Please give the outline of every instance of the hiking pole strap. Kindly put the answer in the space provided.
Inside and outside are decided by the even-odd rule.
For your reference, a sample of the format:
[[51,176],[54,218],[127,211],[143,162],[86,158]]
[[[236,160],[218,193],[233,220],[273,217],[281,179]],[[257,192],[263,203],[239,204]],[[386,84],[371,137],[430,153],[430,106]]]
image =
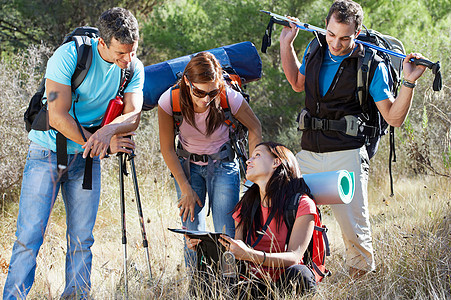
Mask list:
[[392,168],[392,162],[396,162],[396,157],[394,139],[394,127],[392,126],[390,126],[389,133],[389,143],[390,147],[389,158],[389,168],[390,188],[390,197],[393,197],[394,195],[393,181]]

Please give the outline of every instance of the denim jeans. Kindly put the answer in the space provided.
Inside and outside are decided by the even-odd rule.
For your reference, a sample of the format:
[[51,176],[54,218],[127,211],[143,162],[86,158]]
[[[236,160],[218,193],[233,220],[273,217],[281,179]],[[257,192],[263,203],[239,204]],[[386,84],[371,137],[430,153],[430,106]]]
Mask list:
[[[224,232],[233,238],[235,234],[235,225],[232,216],[232,211],[239,200],[240,184],[240,172],[237,160],[229,162],[223,161],[215,163],[212,173],[208,171],[208,165],[202,166],[190,162],[190,180],[191,186],[198,196],[203,205],[203,208],[196,204],[194,221],[192,223],[189,216],[184,223],[182,218],[182,223],[185,228],[191,230],[206,230],[206,216],[210,206],[215,232]],[[188,268],[195,268],[196,254],[194,251],[188,249],[185,243],[185,262]],[[181,191],[176,181],[175,182],[178,200],[181,196]],[[208,194],[209,206],[205,205],[207,193]],[[180,158],[182,166],[184,159]]]
[[59,182],[56,167],[56,153],[33,142],[30,145],[24,170],[17,223],[16,240],[13,247],[9,270],[4,289],[3,299],[25,299],[34,281],[36,266],[36,258],[43,241],[50,214],[60,188],[61,189],[66,211],[67,239],[66,270],[66,284],[63,297],[76,295],[82,298],[87,297],[91,285],[90,278],[92,259],[91,247],[94,241],[92,231],[95,223],[100,197],[100,162],[98,157],[94,158],[92,180],[92,190],[86,190],[82,189],[85,161],[82,157],[82,154],[68,155],[68,180],[63,183]]

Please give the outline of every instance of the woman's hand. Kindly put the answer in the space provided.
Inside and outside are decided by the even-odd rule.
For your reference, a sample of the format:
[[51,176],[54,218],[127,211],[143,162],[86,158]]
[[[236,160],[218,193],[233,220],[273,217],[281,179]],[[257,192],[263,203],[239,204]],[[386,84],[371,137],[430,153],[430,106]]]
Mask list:
[[181,198],[177,201],[179,202],[177,207],[181,209],[180,210],[179,216],[183,216],[183,222],[185,222],[188,216],[189,213],[191,222],[192,222],[194,221],[195,209],[196,202],[200,207],[203,207],[203,205],[195,191],[189,185],[187,193],[182,191],[182,193]]
[[243,260],[252,261],[253,257],[254,249],[253,249],[245,244],[244,241],[240,240],[236,240],[229,237],[225,235],[221,235],[219,239],[218,240],[226,249],[234,254],[236,259],[241,260]]
[[196,246],[203,240],[197,239],[193,239],[189,237],[189,236],[185,234],[185,240],[187,248],[191,250],[196,251]]

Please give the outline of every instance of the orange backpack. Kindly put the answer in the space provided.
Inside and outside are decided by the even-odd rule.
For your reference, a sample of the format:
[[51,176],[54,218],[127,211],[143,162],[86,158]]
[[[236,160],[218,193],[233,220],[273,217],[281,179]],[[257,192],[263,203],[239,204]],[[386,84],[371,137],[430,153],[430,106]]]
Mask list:
[[[248,156],[246,151],[246,147],[248,142],[248,129],[241,123],[235,119],[231,111],[226,89],[224,89],[220,95],[220,104],[225,116],[225,122],[229,129],[229,134],[232,148],[238,157],[241,170],[241,174],[245,174],[246,168],[246,163]],[[176,135],[179,133],[179,129],[183,121],[183,117],[180,106],[180,88],[178,83],[171,88],[171,103],[174,121],[174,131]],[[225,68],[223,72],[223,77],[227,86],[237,91],[249,102],[249,95],[244,92],[242,88],[242,81],[239,75],[231,68]]]

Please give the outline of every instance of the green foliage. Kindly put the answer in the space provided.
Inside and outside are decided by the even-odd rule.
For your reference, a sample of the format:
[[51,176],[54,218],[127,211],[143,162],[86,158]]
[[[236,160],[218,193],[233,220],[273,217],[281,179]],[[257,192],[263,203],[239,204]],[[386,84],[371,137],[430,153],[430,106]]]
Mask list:
[[[250,40],[259,49],[269,18],[259,10],[273,11],[278,14],[296,16],[302,21],[324,28],[324,21],[332,0],[287,1],[259,0],[176,0],[172,1],[156,0],[102,0],[98,1],[78,0],[35,0],[0,0],[0,51],[3,64],[14,62],[17,58],[13,53],[30,45],[44,43],[53,47],[59,45],[64,35],[75,27],[82,25],[94,25],[101,12],[112,6],[126,6],[136,15],[141,26],[141,41],[138,55],[145,65],[156,63],[200,51]],[[407,52],[420,52],[433,61],[440,60],[444,87],[441,93],[433,93],[431,89],[433,77],[429,69],[418,82],[408,120],[396,132],[398,148],[397,157],[406,161],[404,170],[407,174],[412,167],[409,152],[428,149],[431,162],[439,165],[449,172],[446,161],[451,145],[449,90],[451,80],[449,59],[451,18],[451,0],[362,0],[361,4],[365,14],[364,23],[367,27],[398,38],[403,42]],[[260,53],[263,65],[263,76],[261,80],[247,85],[247,91],[251,97],[251,106],[263,124],[263,139],[283,142],[294,151],[300,150],[300,136],[295,119],[304,102],[304,93],[295,93],[285,78],[281,67],[278,38],[282,27],[274,24],[272,43],[266,54]],[[311,33],[300,31],[294,43],[297,55],[300,59],[308,43],[313,37]],[[143,124],[151,119],[147,112],[143,117]],[[388,143],[388,138],[383,138],[382,147]],[[386,165],[385,156],[380,163]],[[9,102],[9,97],[2,97]]]
[[53,1],[45,0],[0,0],[0,53],[4,56],[8,53],[12,53],[16,50],[21,49],[25,49],[31,44],[36,44],[42,41],[48,45],[56,47],[61,43],[65,35],[70,32],[75,28],[81,26],[95,26],[98,19],[102,12],[112,7],[119,6],[127,7],[134,12],[139,10],[140,14],[145,13],[149,13],[155,5],[163,2],[165,0],[150,0],[137,2],[130,0],[98,0],[94,1],[90,0],[57,0]]

